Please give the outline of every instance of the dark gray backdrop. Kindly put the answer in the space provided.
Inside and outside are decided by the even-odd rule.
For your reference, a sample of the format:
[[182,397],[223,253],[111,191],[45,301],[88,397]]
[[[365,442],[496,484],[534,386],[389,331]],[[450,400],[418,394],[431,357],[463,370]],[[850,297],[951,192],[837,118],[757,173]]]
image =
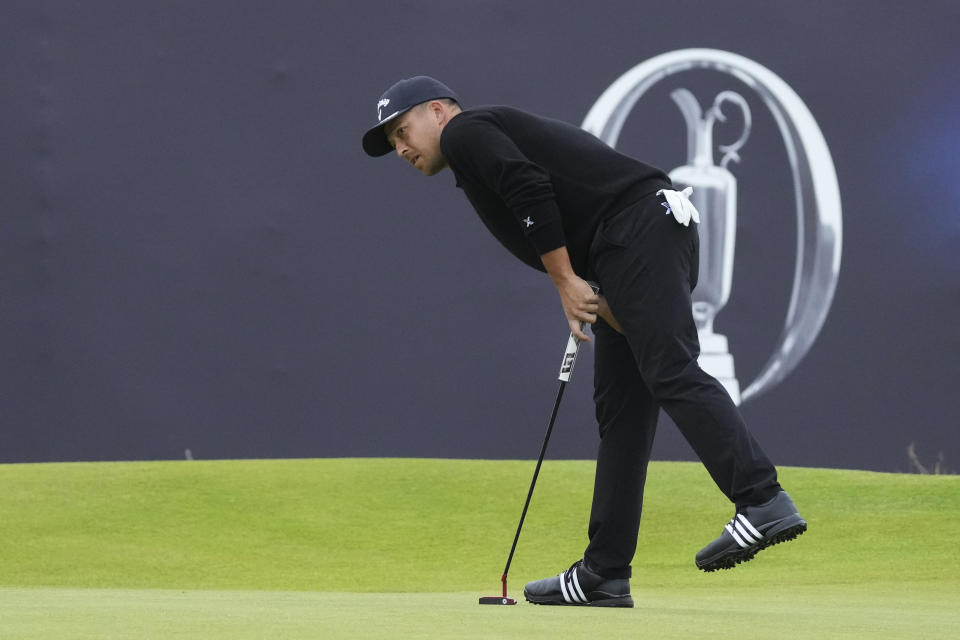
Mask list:
[[[784,383],[742,407],[752,429],[778,463],[908,471],[908,443],[929,463],[942,451],[947,466],[960,467],[958,364],[960,76],[956,71],[960,5],[952,1],[674,2],[479,2],[6,2],[0,13],[0,461],[182,458],[325,456],[534,457],[548,416],[567,329],[549,279],[515,261],[483,229],[447,171],[428,180],[394,158],[369,160],[358,144],[381,92],[399,78],[426,72],[452,84],[466,104],[507,103],[578,124],[599,95],[623,72],[654,55],[686,47],[715,47],[747,56],[783,77],[809,106],[833,152],[843,201],[844,241],[839,287],[825,327],[809,353]],[[787,309],[795,240],[786,157],[769,115],[754,99],[755,130],[734,170],[742,190],[733,294],[716,327],[730,338],[742,384],[752,380],[770,353]],[[683,163],[687,139],[682,119],[664,87],[645,99],[624,127],[621,149],[668,169]],[[595,443],[588,348],[561,411],[551,457],[592,458]],[[656,448],[657,457],[691,459],[689,448],[664,419]]]

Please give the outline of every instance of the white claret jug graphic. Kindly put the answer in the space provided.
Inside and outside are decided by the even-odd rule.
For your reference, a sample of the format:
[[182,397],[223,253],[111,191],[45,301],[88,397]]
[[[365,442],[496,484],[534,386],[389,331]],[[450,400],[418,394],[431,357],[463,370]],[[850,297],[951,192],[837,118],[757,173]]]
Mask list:
[[[726,167],[730,161],[739,161],[738,152],[749,136],[751,125],[751,114],[745,99],[733,91],[724,91],[717,95],[711,108],[704,114],[694,95],[686,89],[677,89],[670,95],[681,111],[688,126],[687,164],[673,169],[669,175],[676,188],[694,187],[690,200],[701,214],[700,233],[700,279],[692,295],[694,316],[701,346],[700,366],[721,382],[736,403],[740,403],[740,389],[726,336],[713,332],[714,318],[728,301],[731,292],[737,218],[737,185],[735,177]],[[744,123],[743,132],[735,143],[717,146],[722,155],[719,167],[713,162],[713,129],[717,121],[724,122],[726,118],[721,109],[724,102],[732,102],[742,110]]]
[[[794,226],[796,230],[796,251],[793,283],[781,333],[768,359],[754,379],[740,392],[726,338],[713,332],[713,320],[730,297],[737,212],[737,185],[725,165],[738,158],[737,152],[748,137],[752,119],[745,99],[733,91],[722,91],[705,116],[692,93],[683,88],[672,93],[685,118],[688,130],[688,164],[671,171],[673,181],[694,188],[691,200],[701,214],[700,281],[692,297],[701,345],[700,365],[723,383],[736,403],[753,399],[783,381],[803,358],[819,334],[831,305],[839,276],[842,248],[842,210],[835,168],[823,134],[806,105],[789,85],[767,68],[738,54],[714,49],[692,48],[667,52],[637,64],[614,81],[593,104],[581,126],[615,148],[627,117],[648,90],[662,81],[697,70],[737,79],[773,118],[783,142],[793,184]],[[724,102],[734,102],[743,112],[744,132],[734,144],[718,147],[724,155],[718,167],[713,162],[713,127],[726,119],[720,108]]]

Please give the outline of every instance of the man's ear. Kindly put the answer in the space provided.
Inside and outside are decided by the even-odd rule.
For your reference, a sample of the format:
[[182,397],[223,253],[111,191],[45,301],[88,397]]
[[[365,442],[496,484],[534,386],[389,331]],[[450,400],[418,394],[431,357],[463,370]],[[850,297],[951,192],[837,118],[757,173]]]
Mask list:
[[442,124],[447,116],[443,103],[437,100],[435,100],[428,103],[428,107],[434,116],[437,123]]

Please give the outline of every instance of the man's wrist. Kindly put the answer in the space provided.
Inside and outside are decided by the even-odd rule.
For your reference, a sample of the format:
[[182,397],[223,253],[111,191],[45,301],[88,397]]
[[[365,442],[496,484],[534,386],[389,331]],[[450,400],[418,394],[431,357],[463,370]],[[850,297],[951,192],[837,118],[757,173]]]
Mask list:
[[548,252],[541,255],[541,259],[548,274],[551,278],[556,286],[561,286],[577,278],[570,262],[568,253],[565,246],[563,246]]
[[571,270],[562,272],[549,274],[555,286],[560,287],[570,283],[579,279],[579,277]]

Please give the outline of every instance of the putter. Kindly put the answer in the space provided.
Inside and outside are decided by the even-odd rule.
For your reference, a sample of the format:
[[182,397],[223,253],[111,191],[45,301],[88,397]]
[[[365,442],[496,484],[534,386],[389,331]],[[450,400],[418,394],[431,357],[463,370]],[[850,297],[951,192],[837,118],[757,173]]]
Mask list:
[[[516,600],[507,596],[507,576],[536,483],[566,384],[570,381],[578,353],[580,342],[571,331],[561,366],[558,378],[560,382],[557,396],[542,445],[516,532],[501,579],[502,587],[502,596],[479,597],[479,605],[513,605],[518,604]],[[582,332],[587,323],[581,322],[580,327]],[[593,284],[595,294],[599,289]]]

